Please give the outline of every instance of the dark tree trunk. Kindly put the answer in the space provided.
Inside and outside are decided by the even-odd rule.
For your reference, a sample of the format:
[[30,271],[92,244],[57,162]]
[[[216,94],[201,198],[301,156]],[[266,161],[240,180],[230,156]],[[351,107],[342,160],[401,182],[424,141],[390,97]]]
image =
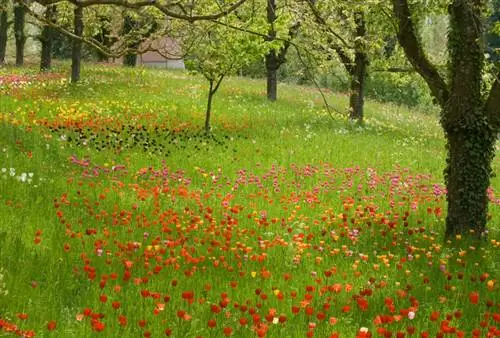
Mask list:
[[5,7],[5,9],[4,10],[0,10],[0,65],[5,63],[6,50],[8,37],[8,13],[6,7],[7,7],[8,1],[9,0],[2,0],[1,5]]
[[500,126],[500,72],[496,73],[497,77],[486,100],[481,93],[484,84],[482,76],[484,65],[483,26],[482,19],[485,3],[480,0],[455,0],[449,5],[450,21],[448,44],[450,84],[446,82],[435,67],[427,58],[420,42],[411,18],[408,0],[393,0],[393,11],[398,23],[398,39],[408,59],[427,83],[433,95],[442,108],[441,124],[445,132],[447,143],[447,165],[444,173],[447,190],[447,199],[448,205],[445,237],[450,238],[458,234],[482,238],[486,231],[488,200],[487,191],[492,173],[492,164],[496,139]]
[[[275,50],[270,50],[265,59],[266,65],[267,87],[267,96],[268,100],[273,101],[277,101],[277,71],[279,67],[278,61],[278,57]],[[267,41],[273,41],[276,37],[276,32],[274,26],[274,24],[277,18],[276,11],[276,0],[267,0],[267,21],[270,26],[268,33]]]
[[277,78],[278,62],[276,52],[272,49],[265,57],[266,64],[267,78],[267,96],[268,100],[273,101],[277,101]]
[[25,9],[22,3],[17,0],[14,4],[14,31],[15,35],[16,55],[16,66],[23,66],[24,62],[24,50],[26,39],[24,31],[25,21]]
[[217,81],[213,79],[206,77],[209,82],[209,89],[207,102],[207,106],[205,120],[205,124],[204,128],[206,134],[209,134],[211,129],[210,118],[211,120],[212,103],[213,97],[219,88],[225,76],[226,75],[221,75],[218,79]]
[[[116,43],[116,39],[110,37],[111,32],[109,27],[110,23],[110,19],[104,16],[98,18],[99,22],[100,22],[99,33],[94,36],[93,38],[104,46],[110,48],[115,41]],[[109,58],[108,55],[96,49],[96,57],[99,62],[107,62]]]
[[[124,22],[123,31],[124,35],[130,34],[133,30],[137,24],[136,20],[129,15],[124,16]],[[123,59],[123,65],[130,67],[135,67],[137,62],[137,53],[131,52],[125,55]],[[134,36],[130,36],[131,41],[128,41],[127,48],[132,49],[136,49],[139,47],[137,42]]]
[[124,56],[123,63],[124,66],[133,67],[135,67],[137,63],[137,54],[133,53],[129,53]]
[[[46,24],[43,28],[40,40],[41,40],[42,46],[41,54],[40,69],[42,71],[50,70],[52,62],[52,49],[54,37],[54,28]],[[55,5],[51,5],[46,8],[45,15],[45,19],[50,22],[55,22],[56,19],[57,9]]]
[[363,12],[356,12],[355,15],[356,30],[355,45],[355,54],[354,67],[352,68],[350,92],[350,113],[349,118],[354,121],[360,124],[363,122],[364,112],[364,88],[367,70],[368,59],[364,47],[364,40],[366,33],[366,27]]
[[209,89],[207,103],[205,121],[204,129],[206,134],[209,134],[211,129],[210,122],[212,106],[212,100],[215,93],[213,89],[214,87],[214,80],[209,80]]
[[[72,46],[72,53],[71,82],[74,83],[78,82],[80,80],[81,62],[82,41],[77,39],[73,39]],[[74,34],[79,37],[83,37],[83,30],[84,26],[83,19],[83,7],[77,6],[74,10]]]
[[495,135],[486,117],[486,110],[481,92],[482,82],[482,73],[484,65],[484,47],[482,43],[483,29],[480,0],[469,1],[455,0],[449,7],[450,16],[449,53],[451,57],[450,73],[451,77],[450,99],[444,107],[441,122],[446,134],[447,142],[447,167],[445,171],[445,178],[447,189],[448,212],[446,222],[446,237],[473,232],[478,237],[485,233],[487,219],[488,201],[487,190],[492,172],[491,165],[494,154]]

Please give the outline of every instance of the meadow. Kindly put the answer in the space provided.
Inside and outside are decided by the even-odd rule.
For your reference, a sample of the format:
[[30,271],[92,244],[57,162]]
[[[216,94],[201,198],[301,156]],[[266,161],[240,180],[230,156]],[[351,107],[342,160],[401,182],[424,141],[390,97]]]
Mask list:
[[[135,69],[103,65],[86,65],[80,85],[69,85],[67,67],[40,74],[33,68],[0,70],[0,336],[34,337],[227,337],[500,337],[500,177],[493,178],[490,190],[490,215],[488,240],[479,244],[459,236],[448,243],[443,240],[446,199],[442,173],[445,163],[445,143],[436,112],[368,101],[364,127],[349,124],[343,115],[328,115],[315,88],[279,84],[279,102],[267,102],[264,81],[236,78],[227,79],[215,97],[211,135],[202,134],[207,85],[202,79],[183,72]],[[330,105],[343,112],[349,100],[345,94],[326,92]],[[500,169],[498,146],[493,170]]]

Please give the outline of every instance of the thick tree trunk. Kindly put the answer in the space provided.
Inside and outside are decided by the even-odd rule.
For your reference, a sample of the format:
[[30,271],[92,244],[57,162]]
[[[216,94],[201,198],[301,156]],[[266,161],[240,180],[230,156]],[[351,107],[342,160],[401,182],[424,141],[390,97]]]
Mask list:
[[214,88],[214,80],[209,80],[209,90],[208,95],[206,112],[204,129],[206,134],[209,134],[211,129],[210,122],[212,106],[212,100],[215,93]]
[[[445,172],[446,180],[448,208],[446,223],[446,238],[453,237],[458,234],[472,235],[481,238],[485,233],[487,220],[488,200],[487,191],[491,174],[491,163],[494,153],[495,138],[489,130],[480,128],[476,129],[458,128],[454,131],[447,131],[448,164]],[[474,112],[475,108],[469,111]]]
[[16,55],[16,66],[23,66],[24,62],[24,50],[26,38],[24,31],[25,21],[25,9],[22,3],[17,0],[14,4],[14,31],[15,35]]
[[432,63],[428,60],[420,42],[413,23],[408,0],[393,0],[393,11],[398,23],[398,39],[407,57],[417,71],[426,81],[433,95],[442,108],[441,123],[446,135],[447,145],[447,166],[444,173],[447,190],[448,209],[446,223],[446,239],[458,234],[481,237],[486,234],[488,198],[487,192],[492,172],[491,166],[495,152],[494,148],[500,121],[500,79],[495,80],[486,101],[481,92],[484,84],[482,76],[484,66],[483,25],[484,2],[480,0],[454,0],[449,6],[450,27],[448,39],[448,49],[451,80],[448,84]]
[[[78,82],[80,80],[81,62],[81,58],[82,44],[81,40],[73,39],[72,49],[72,53],[71,82],[74,83]],[[74,11],[74,34],[79,37],[83,37],[83,30],[84,26],[83,19],[83,9],[81,6],[77,6]]]
[[487,113],[481,91],[482,83],[482,73],[484,65],[484,46],[482,45],[483,27],[481,20],[481,7],[480,0],[467,1],[463,0],[455,0],[449,7],[450,17],[449,50],[451,58],[451,95],[444,108],[441,121],[447,137],[447,145],[448,155],[445,176],[447,189],[448,211],[446,222],[446,236],[450,237],[456,234],[473,234],[478,237],[485,234],[487,219],[488,200],[487,191],[492,171],[491,164],[493,159],[496,136],[487,118]]
[[349,116],[350,120],[355,121],[360,124],[363,122],[364,112],[364,87],[366,78],[368,58],[364,49],[364,40],[366,33],[366,27],[363,12],[357,12],[355,15],[356,28],[355,49],[355,54],[354,67],[352,68],[350,92],[350,112]]
[[[8,14],[7,9],[3,9],[5,10],[0,10],[0,65],[5,63],[6,51],[8,36]],[[8,0],[2,0],[1,5],[6,8],[8,3]]]
[[[54,37],[54,29],[48,25],[45,25],[43,28],[40,40],[41,40],[42,46],[41,54],[40,69],[41,71],[45,71],[50,70],[52,62],[52,48]],[[55,22],[57,10],[55,5],[47,6],[45,13],[45,19],[51,22]]]
[[276,52],[272,49],[265,57],[266,64],[267,78],[267,96],[268,100],[273,101],[277,101],[277,78],[278,62]]

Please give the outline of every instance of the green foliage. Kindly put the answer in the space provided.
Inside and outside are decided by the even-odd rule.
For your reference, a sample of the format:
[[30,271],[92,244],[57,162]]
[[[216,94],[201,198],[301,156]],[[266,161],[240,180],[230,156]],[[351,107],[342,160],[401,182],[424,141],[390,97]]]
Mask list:
[[428,88],[424,80],[416,72],[404,73],[378,72],[372,72],[369,77],[366,88],[366,96],[384,102],[391,102],[406,105],[412,107],[418,107],[435,111],[436,107],[431,96]]
[[207,80],[216,81],[222,76],[234,74],[236,71],[258,59],[262,58],[265,54],[269,47],[261,37],[235,30],[225,25],[231,24],[231,17],[227,17],[222,24],[201,22],[197,22],[192,24],[188,24],[188,33],[183,40],[184,49],[187,50],[188,55],[185,62],[187,68],[192,71],[201,73]]

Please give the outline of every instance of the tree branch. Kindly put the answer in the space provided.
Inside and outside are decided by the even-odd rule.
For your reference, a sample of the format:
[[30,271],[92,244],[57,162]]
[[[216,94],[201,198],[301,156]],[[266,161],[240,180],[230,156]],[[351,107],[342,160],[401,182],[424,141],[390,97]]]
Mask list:
[[393,12],[398,24],[398,40],[404,51],[408,59],[415,69],[424,79],[427,83],[430,89],[432,94],[437,100],[441,107],[444,107],[448,100],[449,94],[448,88],[446,83],[437,70],[437,69],[428,59],[425,54],[421,44],[417,37],[415,27],[411,17],[411,14],[407,0],[393,0]]
[[183,14],[170,10],[174,7],[180,7],[183,12],[185,13],[182,6],[177,2],[164,5],[159,4],[156,0],[148,0],[136,2],[130,2],[127,0],[38,0],[35,1],[45,6],[48,5],[67,1],[75,5],[86,7],[98,5],[113,5],[126,8],[137,9],[144,7],[155,7],[167,16],[170,17],[191,22],[203,20],[216,20],[233,12],[248,0],[240,0],[236,2],[229,7],[217,13],[204,15],[191,15]]
[[321,14],[316,7],[315,4],[314,0],[306,0],[307,3],[317,22],[323,26],[326,30],[340,41],[344,47],[351,48],[351,46],[336,32],[330,27],[326,21],[321,15]]
[[284,42],[283,46],[280,50],[277,56],[277,59],[278,67],[282,65],[282,64],[286,62],[286,55],[289,48],[291,46],[290,41],[291,40],[295,38],[298,34],[299,28],[300,30],[301,23],[302,22],[298,21],[296,23],[289,27],[288,33],[289,37],[290,40]]

